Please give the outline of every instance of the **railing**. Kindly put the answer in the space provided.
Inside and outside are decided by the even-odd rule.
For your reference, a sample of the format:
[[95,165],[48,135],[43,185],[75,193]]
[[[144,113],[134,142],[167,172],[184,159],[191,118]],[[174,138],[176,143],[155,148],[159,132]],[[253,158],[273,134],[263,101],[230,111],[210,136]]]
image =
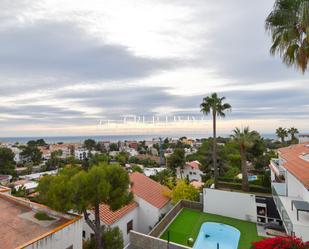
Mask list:
[[293,235],[293,224],[282,202],[280,198],[280,196],[283,196],[279,193],[279,189],[281,189],[277,187],[280,186],[275,184],[285,184],[283,183],[273,183],[272,186],[272,190],[273,198],[277,208],[288,234]]

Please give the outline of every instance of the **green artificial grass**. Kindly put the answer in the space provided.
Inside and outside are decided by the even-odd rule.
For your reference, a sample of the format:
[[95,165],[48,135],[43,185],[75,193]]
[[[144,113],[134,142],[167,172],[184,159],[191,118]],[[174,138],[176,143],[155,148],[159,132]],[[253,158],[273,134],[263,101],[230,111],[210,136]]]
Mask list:
[[47,215],[46,213],[42,212],[39,212],[35,213],[34,217],[39,220],[43,220],[41,221],[48,220],[55,220],[55,219]]
[[212,214],[200,212],[195,210],[188,209],[184,208],[179,214],[170,225],[161,237],[161,239],[167,240],[167,236],[168,230],[170,233],[170,241],[187,246],[187,242],[190,237],[195,241],[197,237],[200,230],[201,225],[205,222],[215,222],[222,223],[233,226],[239,230],[241,234],[238,249],[251,249],[251,242],[257,241],[262,239],[263,237],[258,236],[257,233],[256,224],[251,222],[245,221]]

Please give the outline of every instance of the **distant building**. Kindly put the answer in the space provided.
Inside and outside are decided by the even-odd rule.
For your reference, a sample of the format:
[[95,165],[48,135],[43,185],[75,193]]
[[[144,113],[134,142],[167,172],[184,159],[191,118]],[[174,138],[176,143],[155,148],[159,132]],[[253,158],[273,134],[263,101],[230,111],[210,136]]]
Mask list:
[[[167,187],[163,186],[144,175],[135,171],[134,173],[130,174],[131,190],[134,195],[134,200],[129,204],[114,212],[110,210],[108,206],[104,204],[100,205],[100,220],[104,225],[112,227],[118,227],[122,232],[125,245],[129,244],[129,233],[131,229],[146,234],[150,231],[163,215],[167,213],[171,208],[170,199],[166,197],[165,192],[171,192]],[[91,237],[93,232],[88,225],[84,221],[83,234],[83,238],[88,239]],[[90,217],[94,217],[92,212]]]
[[[13,249],[17,248],[30,249],[82,249],[82,220],[80,216],[68,214],[63,214],[52,210],[42,205],[34,203],[24,199],[11,196],[5,189],[1,188],[0,191],[0,249]],[[39,220],[34,216],[39,212],[43,212],[53,219],[47,221]]]
[[308,143],[309,141],[309,134],[300,134],[298,135],[299,143]]
[[83,148],[78,148],[80,149],[76,149],[74,152],[74,155],[76,159],[80,160],[84,160],[90,156],[89,153],[89,151]]
[[195,181],[202,182],[202,175],[204,174],[200,169],[201,164],[197,161],[192,161],[186,163],[183,169],[182,170],[179,166],[176,171],[177,177],[178,178],[188,179],[191,183],[191,181]]
[[9,184],[12,178],[12,176],[10,175],[0,175],[0,185],[5,185]]

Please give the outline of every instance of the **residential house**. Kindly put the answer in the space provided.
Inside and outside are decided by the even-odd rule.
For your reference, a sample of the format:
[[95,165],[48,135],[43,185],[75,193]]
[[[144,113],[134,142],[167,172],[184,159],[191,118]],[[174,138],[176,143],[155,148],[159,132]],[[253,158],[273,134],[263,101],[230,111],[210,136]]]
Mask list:
[[309,241],[309,143],[303,143],[305,144],[292,145],[278,150],[279,157],[276,159],[272,159],[270,163],[273,197],[282,220],[288,234],[302,237],[304,241]]
[[75,158],[79,160],[84,160],[89,157],[89,151],[87,149],[81,148],[77,148],[79,149],[75,149],[74,154]]
[[177,178],[181,178],[186,179],[186,177],[189,181],[190,182],[195,181],[202,182],[202,175],[204,174],[200,169],[201,164],[197,161],[192,161],[190,162],[186,162],[183,169],[182,170],[179,166],[176,171],[177,177]]
[[[131,190],[134,196],[134,200],[129,204],[116,211],[111,211],[107,205],[100,205],[100,218],[103,225],[114,227],[119,227],[122,232],[125,245],[129,244],[129,232],[132,230],[147,234],[159,220],[159,219],[171,209],[170,199],[166,195],[170,190],[142,174],[135,171],[134,173],[130,174]],[[89,239],[92,235],[92,231],[88,225],[84,221],[83,234],[83,239]],[[90,218],[93,218],[93,214],[91,210]]]
[[[19,198],[11,196],[7,190],[0,188],[0,249],[52,249],[58,248],[65,249],[82,249],[82,217],[77,215],[69,214],[63,214],[50,209],[48,207]],[[45,221],[37,219],[35,215],[40,212],[43,212],[47,215],[53,219],[51,220]]]

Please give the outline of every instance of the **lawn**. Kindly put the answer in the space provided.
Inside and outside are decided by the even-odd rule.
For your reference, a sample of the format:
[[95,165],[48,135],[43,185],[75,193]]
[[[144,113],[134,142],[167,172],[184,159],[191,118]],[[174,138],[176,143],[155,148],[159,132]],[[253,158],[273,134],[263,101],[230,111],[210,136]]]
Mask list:
[[199,232],[202,223],[209,221],[222,223],[233,226],[239,230],[241,234],[238,249],[251,249],[251,242],[257,241],[263,238],[257,235],[256,224],[254,223],[240,220],[217,215],[206,213],[201,212],[189,209],[183,209],[170,226],[169,226],[161,237],[163,239],[167,240],[167,231],[171,232],[170,233],[170,241],[180,244],[187,245],[187,240],[191,237],[195,240]]

